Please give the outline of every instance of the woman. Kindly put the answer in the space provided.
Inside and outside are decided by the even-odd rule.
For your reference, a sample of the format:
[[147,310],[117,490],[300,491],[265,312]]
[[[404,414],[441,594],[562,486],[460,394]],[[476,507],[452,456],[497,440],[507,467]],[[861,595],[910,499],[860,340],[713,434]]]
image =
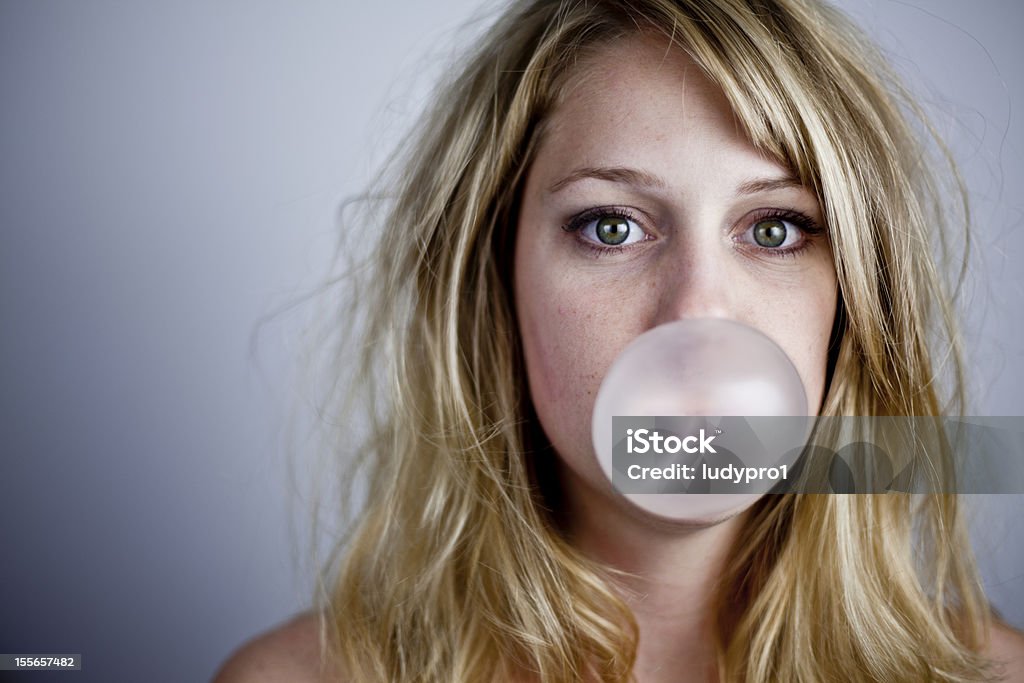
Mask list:
[[1024,645],[1018,635],[994,622],[978,585],[955,496],[768,495],[732,517],[681,525],[644,515],[613,492],[595,461],[589,435],[595,393],[610,363],[628,342],[650,328],[680,318],[722,316],[762,330],[792,358],[812,407],[821,415],[939,415],[949,408],[935,388],[943,372],[960,382],[950,308],[930,247],[947,239],[935,227],[951,221],[891,78],[863,37],[832,9],[812,0],[641,0],[558,2],[516,2],[483,40],[429,117],[404,165],[377,252],[362,380],[382,390],[370,398],[377,419],[365,449],[370,465],[367,503],[324,605],[322,648],[316,616],[307,616],[248,646],[222,671],[221,680],[547,681],[943,681],[1024,679]]

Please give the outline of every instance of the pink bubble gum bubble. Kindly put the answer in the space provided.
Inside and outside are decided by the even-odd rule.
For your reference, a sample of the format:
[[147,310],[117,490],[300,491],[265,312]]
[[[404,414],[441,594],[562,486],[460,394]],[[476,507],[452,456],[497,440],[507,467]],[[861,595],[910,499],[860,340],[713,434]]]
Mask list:
[[[635,338],[612,363],[597,394],[592,421],[592,436],[597,457],[606,476],[613,482],[613,416],[705,416],[713,420],[725,416],[807,416],[807,401],[803,385],[795,367],[783,350],[764,334],[738,322],[720,319],[695,319],[672,322],[655,328]],[[697,524],[722,520],[754,503],[764,492],[752,493],[623,493],[626,499],[641,510],[662,519]]]

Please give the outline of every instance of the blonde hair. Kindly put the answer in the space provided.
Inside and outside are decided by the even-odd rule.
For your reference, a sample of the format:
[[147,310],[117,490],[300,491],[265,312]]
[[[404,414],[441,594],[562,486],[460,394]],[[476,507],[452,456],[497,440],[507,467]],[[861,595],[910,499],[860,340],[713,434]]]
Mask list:
[[[515,3],[481,41],[414,136],[389,195],[383,233],[371,263],[372,283],[358,293],[367,328],[355,384],[368,395],[369,436],[359,450],[368,464],[366,502],[326,597],[334,648],[353,680],[484,681],[530,675],[543,682],[630,679],[638,638],[635,622],[608,570],[571,547],[559,531],[550,482],[531,456],[546,444],[531,412],[510,292],[518,192],[545,123],[578,66],[602,42],[638,32],[659,33],[689,54],[723,90],[754,145],[793,170],[821,201],[835,256],[840,293],[823,415],[938,415],[959,405],[961,376],[949,296],[932,252],[937,226],[948,219],[928,157],[906,115],[918,113],[864,37],[838,11],[812,0],[539,0]],[[955,495],[769,495],[753,507],[719,587],[718,664],[722,681],[960,681],[984,678],[986,662],[978,655],[989,624]],[[951,377],[953,404],[940,403],[939,376]]]

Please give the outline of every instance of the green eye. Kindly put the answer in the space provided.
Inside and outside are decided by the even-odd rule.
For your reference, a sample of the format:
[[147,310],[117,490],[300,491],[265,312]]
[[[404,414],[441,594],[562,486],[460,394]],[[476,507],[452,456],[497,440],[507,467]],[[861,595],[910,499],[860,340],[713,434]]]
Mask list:
[[788,232],[784,222],[777,220],[763,220],[754,225],[753,236],[756,243],[760,246],[770,248],[775,248],[780,246],[785,242]]
[[619,245],[626,241],[629,236],[630,232],[629,222],[624,218],[616,216],[607,216],[596,221],[595,228],[595,233],[597,237],[602,243],[610,245]]
[[640,219],[632,218],[628,210],[615,207],[595,207],[572,218],[562,229],[568,232],[577,234],[576,239],[582,244],[599,252],[618,253],[631,245],[646,241],[651,238],[642,226]]

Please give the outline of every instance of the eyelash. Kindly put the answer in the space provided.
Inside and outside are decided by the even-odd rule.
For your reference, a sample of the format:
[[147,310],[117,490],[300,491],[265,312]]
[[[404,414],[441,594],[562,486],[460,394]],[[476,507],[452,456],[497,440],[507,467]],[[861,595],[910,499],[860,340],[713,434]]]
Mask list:
[[808,215],[792,209],[764,209],[756,212],[748,221],[749,227],[741,234],[746,234],[749,229],[761,222],[775,220],[791,224],[802,233],[803,238],[797,246],[783,249],[766,247],[755,244],[746,244],[759,252],[766,253],[774,257],[788,258],[796,256],[812,245],[816,237],[824,233],[824,229]]
[[649,235],[639,242],[621,246],[609,245],[601,245],[581,236],[583,228],[592,223],[603,218],[618,218],[629,221],[642,227],[643,221],[631,210],[626,207],[610,206],[605,206],[588,209],[574,216],[562,227],[564,231],[575,234],[580,245],[591,250],[597,256],[623,252],[651,239]]
[[[748,226],[742,234],[760,222],[776,220],[790,224],[800,230],[804,237],[797,246],[783,249],[766,247],[749,243],[744,244],[770,256],[787,258],[795,256],[810,246],[815,238],[825,231],[807,214],[791,209],[761,209],[748,219]],[[565,231],[576,234],[579,243],[599,256],[614,253],[620,253],[650,239],[649,235],[639,242],[621,246],[598,244],[581,236],[582,229],[593,222],[605,218],[618,218],[632,222],[642,229],[643,221],[628,207],[606,206],[588,209],[573,217],[561,228]]]

